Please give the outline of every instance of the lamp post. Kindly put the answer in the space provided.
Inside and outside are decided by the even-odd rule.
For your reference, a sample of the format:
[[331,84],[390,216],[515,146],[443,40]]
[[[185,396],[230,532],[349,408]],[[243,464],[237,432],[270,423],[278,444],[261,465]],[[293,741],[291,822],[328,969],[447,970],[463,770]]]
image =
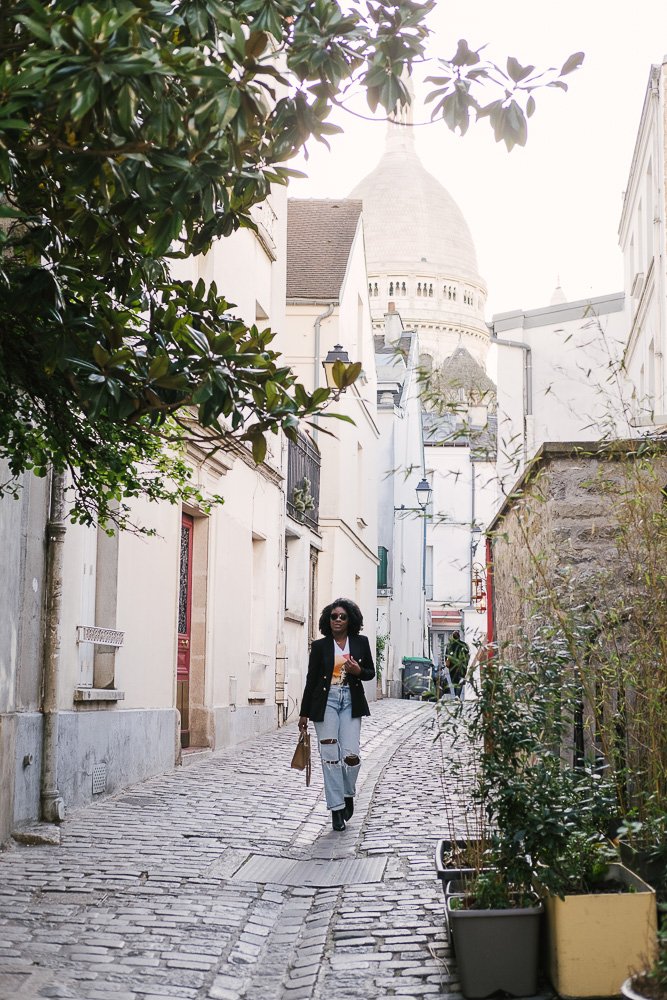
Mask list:
[[346,391],[346,387],[340,388],[338,387],[333,374],[335,365],[339,362],[345,365],[350,365],[350,360],[347,351],[343,348],[341,344],[336,344],[333,349],[328,351],[326,358],[321,362],[324,369],[327,388],[331,391],[332,397],[335,401],[339,400],[342,393]]
[[[426,529],[427,517],[426,512],[432,496],[432,487],[428,481],[424,476],[415,488],[418,508],[408,508],[403,505],[399,507],[394,507],[394,512],[421,512],[423,523],[422,550],[422,589],[425,600],[426,594]],[[422,652],[425,653],[424,647]]]

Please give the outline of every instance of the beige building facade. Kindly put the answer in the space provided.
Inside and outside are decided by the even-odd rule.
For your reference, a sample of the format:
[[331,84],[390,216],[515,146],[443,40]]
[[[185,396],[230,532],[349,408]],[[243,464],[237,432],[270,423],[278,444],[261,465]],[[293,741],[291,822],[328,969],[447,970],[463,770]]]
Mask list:
[[[288,213],[287,300],[287,333],[284,343],[285,358],[309,392],[325,384],[322,362],[340,344],[352,362],[361,362],[361,376],[331,405],[331,412],[347,419],[320,417],[307,430],[321,456],[319,507],[320,550],[318,554],[316,614],[336,597],[349,597],[361,606],[365,622],[364,631],[374,647],[376,631],[378,444],[380,433],[377,418],[375,355],[368,298],[361,203],[353,200],[290,199]],[[374,697],[375,683],[370,681],[367,693]]]

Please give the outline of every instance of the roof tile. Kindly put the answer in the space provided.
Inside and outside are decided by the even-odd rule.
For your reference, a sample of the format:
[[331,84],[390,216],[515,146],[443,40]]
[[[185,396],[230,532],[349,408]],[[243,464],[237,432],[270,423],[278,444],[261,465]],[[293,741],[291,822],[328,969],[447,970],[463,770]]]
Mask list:
[[362,208],[361,199],[288,199],[287,255],[287,299],[299,298],[318,300],[333,300],[339,297]]

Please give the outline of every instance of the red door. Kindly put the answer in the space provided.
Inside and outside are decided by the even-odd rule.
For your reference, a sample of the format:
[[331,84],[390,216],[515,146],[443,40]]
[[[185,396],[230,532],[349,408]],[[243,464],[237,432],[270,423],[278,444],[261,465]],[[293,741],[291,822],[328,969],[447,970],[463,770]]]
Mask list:
[[180,556],[178,622],[177,689],[177,706],[181,719],[181,744],[184,749],[190,746],[189,701],[192,585],[192,547],[194,520],[190,515],[182,514]]

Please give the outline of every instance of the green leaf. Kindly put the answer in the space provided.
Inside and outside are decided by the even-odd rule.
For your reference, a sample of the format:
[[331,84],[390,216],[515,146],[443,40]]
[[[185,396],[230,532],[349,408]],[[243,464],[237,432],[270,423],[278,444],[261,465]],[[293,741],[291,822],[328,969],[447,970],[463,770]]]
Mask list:
[[563,65],[560,71],[560,76],[564,76],[578,69],[583,63],[585,56],[585,52],[576,52],[568,57],[566,61]]
[[266,457],[267,447],[267,443],[263,434],[256,434],[251,438],[252,446],[252,453],[254,461],[258,465],[262,463]]
[[355,382],[359,376],[362,370],[362,362],[358,362],[347,365],[341,379],[341,388],[347,388]]
[[170,365],[170,361],[167,355],[163,354],[155,357],[151,362],[148,372],[148,376],[151,381],[162,379],[166,375],[169,370]]
[[46,26],[32,18],[25,15],[17,15],[16,20],[23,24],[34,36],[47,45],[51,45],[51,36]]
[[531,74],[534,70],[535,66],[531,65],[523,67],[516,58],[510,56],[507,60],[507,70],[508,74],[514,83],[519,83]]

